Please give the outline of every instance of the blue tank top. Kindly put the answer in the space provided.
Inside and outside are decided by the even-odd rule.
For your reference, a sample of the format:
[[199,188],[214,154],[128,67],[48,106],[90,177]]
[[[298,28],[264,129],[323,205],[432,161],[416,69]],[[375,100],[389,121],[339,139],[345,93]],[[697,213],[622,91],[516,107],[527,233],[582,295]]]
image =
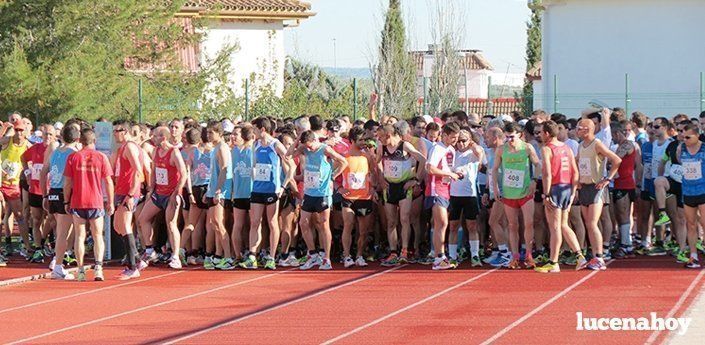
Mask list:
[[234,147],[232,153],[233,175],[233,198],[236,199],[250,198],[253,186],[252,171],[252,161],[253,157],[252,146],[241,149],[238,147]]
[[[208,186],[207,190],[206,197],[214,197],[218,182],[221,167],[219,165],[217,158],[216,152],[220,147],[220,145],[226,145],[225,143],[221,143],[215,147],[213,151],[211,151],[210,168],[211,176]],[[232,165],[227,167],[226,172],[226,179],[220,191],[223,193],[223,199],[231,199],[232,195],[232,189],[233,185],[232,181],[233,177]]]
[[274,148],[278,142],[276,139],[272,139],[272,141],[266,146],[261,145],[259,141],[255,146],[255,151],[254,155],[255,159],[255,166],[253,172],[253,183],[252,192],[259,193],[278,193],[281,188],[281,180],[280,176],[281,172],[281,165],[280,158]]
[[642,153],[643,177],[642,180],[642,190],[647,191],[652,194],[655,193],[654,178],[653,180],[652,174],[653,146],[652,142],[646,141],[641,145]]
[[211,175],[210,164],[213,154],[213,150],[204,153],[197,147],[194,151],[192,164],[191,169],[191,180],[192,186],[204,186],[209,184]]
[[705,144],[701,144],[699,150],[694,154],[690,154],[684,145],[681,149],[680,160],[683,168],[682,187],[683,196],[696,196],[705,195],[705,177],[702,175],[705,170]]
[[63,188],[64,184],[64,172],[68,156],[76,151],[70,148],[64,148],[58,148],[54,150],[50,158],[49,169],[50,189],[58,189]]
[[312,151],[305,150],[305,155],[306,163],[304,171],[304,194],[313,197],[324,197],[332,195],[331,182],[332,184],[332,166],[325,154],[326,145],[322,144],[318,150],[312,152]]

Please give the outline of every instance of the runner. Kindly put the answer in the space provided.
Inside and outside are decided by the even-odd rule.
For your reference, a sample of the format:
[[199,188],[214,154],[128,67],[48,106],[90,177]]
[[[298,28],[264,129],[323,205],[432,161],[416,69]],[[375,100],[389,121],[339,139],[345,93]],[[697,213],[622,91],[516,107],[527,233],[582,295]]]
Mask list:
[[141,183],[144,177],[142,175],[143,168],[142,164],[143,154],[139,147],[133,140],[129,132],[131,125],[130,121],[120,120],[113,123],[113,131],[114,139],[117,149],[112,158],[113,165],[115,169],[115,215],[113,223],[114,229],[122,239],[125,251],[125,268],[119,276],[118,280],[127,280],[141,276],[139,270],[147,267],[147,263],[141,260],[136,245],[136,240],[133,231],[133,214],[139,200]]
[[[606,266],[603,256],[603,236],[598,225],[602,211],[605,189],[616,174],[621,162],[619,157],[598,140],[596,140],[594,132],[595,126],[594,122],[588,119],[578,121],[577,130],[578,136],[582,140],[577,158],[579,175],[580,189],[578,196],[581,208],[591,246],[593,257],[588,264],[587,267],[593,270],[605,270]],[[612,167],[605,178],[604,172],[605,157],[610,161]]]
[[578,181],[578,171],[572,151],[567,144],[560,142],[557,138],[559,127],[555,122],[549,120],[538,127],[541,138],[545,144],[542,148],[543,190],[548,192],[541,195],[544,201],[545,212],[548,223],[550,244],[550,258],[546,264],[535,268],[535,271],[542,273],[557,273],[561,271],[558,262],[563,239],[564,237],[567,244],[576,258],[576,271],[586,267],[587,261],[581,251],[580,245],[573,231],[569,225],[569,218],[570,206],[577,193]]
[[634,257],[631,235],[633,204],[636,198],[636,189],[635,176],[642,176],[641,154],[638,147],[635,142],[628,140],[629,131],[627,128],[628,121],[624,120],[612,125],[611,129],[614,142],[617,146],[616,153],[622,160],[616,177],[614,181],[614,188],[612,195],[616,219],[618,223],[620,242],[619,250],[615,254],[616,258]]
[[685,265],[686,268],[700,268],[697,246],[698,240],[698,224],[705,229],[705,179],[702,172],[705,171],[705,146],[698,138],[699,132],[697,126],[689,124],[684,127],[685,132],[684,139],[685,147],[679,145],[677,156],[682,164],[684,172],[682,182],[688,242],[690,257],[688,261]]
[[8,216],[4,218],[5,223],[4,226],[12,233],[13,224],[9,217],[12,216],[14,220],[18,224],[24,247],[20,253],[23,256],[29,258],[30,256],[29,252],[32,247],[29,240],[29,228],[26,219],[23,214],[23,206],[21,198],[20,181],[20,177],[22,171],[21,155],[28,149],[29,144],[26,139],[27,131],[23,119],[17,119],[13,125],[13,134],[10,140],[3,144],[0,154],[0,158],[2,162],[2,185],[0,189],[4,202],[6,213],[9,212]]
[[185,219],[186,226],[182,235],[182,249],[191,248],[185,253],[187,265],[195,265],[202,264],[203,256],[203,245],[206,215],[208,206],[203,199],[206,193],[207,187],[210,180],[210,164],[213,147],[207,139],[205,131],[198,128],[191,128],[186,131],[185,136],[187,144],[185,149],[186,157],[184,160],[189,176],[187,189],[191,188],[188,202],[191,204],[188,214],[188,219]]
[[471,255],[471,267],[478,267],[482,266],[479,254],[480,241],[476,222],[479,211],[479,204],[477,186],[478,167],[484,158],[484,151],[472,138],[470,131],[461,128],[455,147],[455,153],[453,170],[460,178],[451,182],[450,187],[449,214],[450,231],[448,248],[451,261],[458,260],[458,243],[455,239],[461,224],[461,219],[465,220],[463,228],[467,234]]
[[510,123],[505,126],[504,131],[508,142],[496,149],[492,174],[494,178],[492,182],[495,197],[502,201],[509,225],[509,242],[513,257],[507,268],[518,270],[520,258],[519,243],[520,239],[519,230],[520,213],[523,218],[525,249],[526,253],[524,262],[525,268],[532,268],[536,267],[532,254],[532,250],[534,235],[533,225],[534,209],[534,203],[530,202],[534,196],[536,180],[532,172],[538,170],[538,158],[533,146],[529,145],[520,138],[521,128],[515,123]]
[[[300,265],[299,261],[296,257],[296,249],[298,230],[298,219],[302,197],[299,192],[303,190],[303,181],[297,182],[297,190],[293,190],[290,186],[285,186],[279,202],[279,223],[281,227],[280,243],[281,249],[278,265],[284,267],[297,267]],[[295,128],[282,128],[278,139],[288,151],[295,144],[296,140]],[[283,182],[286,175],[282,172],[281,176]],[[298,162],[297,157],[294,157],[294,165]]]
[[[81,150],[69,155],[64,172],[64,195],[68,202],[64,202],[66,213],[73,215],[73,226],[76,233],[74,246],[79,269],[77,277],[77,281],[85,281],[84,257],[86,233],[86,226],[90,225],[93,247],[95,264],[94,269],[94,280],[103,282],[104,278],[102,267],[105,249],[104,236],[104,216],[113,214],[114,208],[113,204],[114,192],[112,178],[112,169],[106,155],[95,150],[96,135],[92,128],[83,128],[80,135]],[[103,184],[107,193],[107,200],[104,202]]]
[[45,239],[50,231],[49,227],[46,221],[46,213],[43,208],[42,189],[40,185],[40,178],[46,152],[50,147],[52,151],[59,144],[55,142],[55,132],[53,126],[49,125],[41,125],[39,128],[42,133],[42,142],[33,145],[22,154],[21,159],[24,170],[29,172],[29,196],[30,214],[32,218],[34,243],[33,244],[34,253],[30,261],[36,263],[44,263],[44,253],[43,249]]
[[[387,236],[389,243],[390,255],[381,262],[382,266],[395,266],[408,261],[408,245],[411,232],[410,215],[413,193],[412,187],[420,185],[418,177],[415,171],[415,160],[421,164],[425,164],[425,157],[410,143],[402,140],[400,132],[393,125],[386,125],[382,127],[382,145],[377,148],[377,155],[383,171],[377,173],[384,178],[379,180],[384,190],[384,200],[387,223]],[[398,246],[397,227],[401,223],[402,246],[400,255],[398,252]]]
[[[301,134],[299,144],[294,147],[291,156],[303,155],[305,159],[304,178],[304,197],[301,212],[300,224],[303,236],[307,246],[308,252],[307,260],[299,269],[306,270],[318,265],[320,270],[332,270],[330,259],[331,250],[330,209],[332,202],[332,180],[339,176],[347,166],[347,161],[328,145],[319,142],[312,131],[306,131]],[[317,226],[319,239],[322,243],[324,257],[320,259],[320,254],[316,251],[312,223]],[[328,159],[338,163],[334,169],[332,164]]]
[[[643,143],[641,148],[642,158],[643,174],[638,186],[641,190],[640,197],[637,204],[636,231],[637,229],[635,254],[644,255],[651,249],[650,240],[650,235],[653,228],[653,201],[655,197],[653,159],[654,145],[657,141],[655,131],[653,128],[653,123],[649,123],[646,127],[647,133],[647,140]],[[662,145],[664,149],[666,145]]]
[[154,139],[156,146],[154,154],[154,162],[152,188],[147,195],[148,199],[138,219],[142,233],[142,238],[146,248],[143,260],[149,263],[157,260],[157,254],[153,248],[154,238],[152,221],[161,211],[165,211],[165,215],[169,241],[172,252],[168,262],[170,268],[177,269],[183,268],[179,257],[180,239],[180,234],[177,223],[180,207],[183,202],[182,192],[187,178],[184,161],[178,149],[169,143],[169,129],[165,127],[157,127],[155,131]]
[[[367,231],[371,228],[372,214],[374,207],[373,201],[376,197],[375,188],[376,174],[374,154],[367,151],[367,147],[364,136],[364,130],[359,127],[353,127],[348,134],[348,138],[352,144],[346,157],[347,167],[342,174],[343,178],[342,189],[341,187],[344,226],[342,238],[344,264],[346,268],[353,266],[363,267],[368,266],[363,256],[363,251],[366,246]],[[352,232],[356,225],[358,231],[356,260],[351,257]]]
[[500,126],[503,126],[500,120],[489,125],[485,135],[485,142],[487,146],[485,154],[487,158],[487,192],[483,199],[483,206],[490,208],[489,217],[488,221],[492,237],[497,247],[490,256],[483,261],[494,267],[507,267],[511,261],[512,257],[507,244],[508,238],[507,222],[503,203],[499,202],[499,197],[494,193],[493,182],[493,172],[495,164],[495,152],[497,148],[503,145],[505,141],[505,136]]
[[460,128],[456,123],[449,123],[443,126],[441,141],[437,142],[431,149],[425,167],[427,174],[425,197],[424,203],[425,209],[431,209],[434,229],[432,237],[433,241],[433,249],[436,255],[432,268],[434,270],[442,270],[454,268],[448,259],[445,254],[445,234],[448,223],[448,211],[450,195],[450,187],[451,181],[459,180],[460,176],[452,171],[454,161],[455,151],[453,147],[459,138]]
[[[213,233],[216,251],[213,257],[207,242],[206,248],[207,255],[204,261],[204,268],[209,269],[229,270],[234,269],[230,238],[224,220],[225,208],[231,206],[233,182],[232,156],[228,145],[224,140],[222,123],[212,120],[208,125],[207,130],[208,139],[214,147],[211,154],[210,171],[211,175],[204,201],[208,206],[206,218],[206,229]],[[222,257],[219,253],[218,246],[222,251]]]
[[261,117],[252,121],[257,141],[255,145],[253,162],[254,170],[250,209],[249,214],[250,220],[249,246],[245,261],[239,265],[244,268],[253,269],[257,268],[256,254],[262,240],[262,228],[261,223],[264,216],[267,220],[269,229],[269,250],[264,259],[266,269],[276,270],[275,256],[280,237],[280,231],[278,219],[279,201],[282,191],[282,180],[280,174],[285,172],[284,185],[290,185],[295,191],[296,185],[293,179],[294,168],[287,155],[284,146],[272,136],[275,124],[267,118]]
[[233,182],[233,210],[232,247],[235,258],[235,262],[243,261],[242,250],[243,231],[249,223],[250,200],[252,191],[253,151],[255,136],[253,127],[246,125],[240,127],[236,127],[233,133],[235,137],[236,146],[232,150]]

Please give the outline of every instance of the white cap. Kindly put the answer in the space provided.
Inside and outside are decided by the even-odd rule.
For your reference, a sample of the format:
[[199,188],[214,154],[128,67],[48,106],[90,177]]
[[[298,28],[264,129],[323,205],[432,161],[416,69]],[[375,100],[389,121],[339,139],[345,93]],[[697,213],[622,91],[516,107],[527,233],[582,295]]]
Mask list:
[[235,128],[235,125],[229,120],[227,119],[222,122],[223,131],[226,133],[232,133]]
[[510,115],[504,114],[498,117],[500,118],[500,119],[506,122],[514,122],[514,120]]
[[522,120],[518,121],[518,124],[523,127],[524,126],[525,126],[528,121],[528,119],[520,119]]
[[424,115],[422,116],[424,120],[427,124],[434,122],[433,118],[429,115]]
[[65,125],[61,122],[58,121],[53,125],[56,130],[61,130],[64,126]]

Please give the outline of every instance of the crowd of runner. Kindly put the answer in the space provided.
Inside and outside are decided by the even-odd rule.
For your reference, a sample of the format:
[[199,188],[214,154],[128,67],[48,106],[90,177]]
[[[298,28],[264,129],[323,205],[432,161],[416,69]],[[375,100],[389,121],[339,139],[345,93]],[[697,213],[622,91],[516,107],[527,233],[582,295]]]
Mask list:
[[[87,249],[94,251],[94,280],[103,280],[104,222],[110,222],[124,248],[122,280],[137,278],[148,266],[162,263],[174,269],[197,265],[209,270],[300,268],[330,270],[335,260],[347,268],[379,261],[381,265],[426,264],[437,270],[454,269],[467,260],[472,267],[528,268],[545,273],[561,272],[559,263],[580,269],[605,270],[609,261],[643,255],[671,255],[687,268],[698,268],[705,211],[705,111],[698,119],[681,114],[651,119],[637,111],[628,119],[623,109],[590,109],[576,120],[538,110],[525,119],[521,115],[483,116],[457,111],[436,117],[418,116],[408,120],[385,116],[378,120],[351,120],[346,116],[326,121],[319,116],[304,116],[293,119],[262,117],[249,122],[213,121],[201,124],[189,117],[150,125],[121,120],[113,122],[114,151],[107,155],[95,149],[96,134],[90,123],[77,119],[55,124],[41,124],[34,133],[31,121],[14,112],[0,128],[1,160],[0,208],[6,245],[0,254],[0,266],[6,266],[10,255],[20,254],[33,263],[48,263],[54,279],[85,280],[84,257]],[[12,246],[11,235],[17,225],[22,243],[18,250]],[[78,265],[75,276],[67,268]]]

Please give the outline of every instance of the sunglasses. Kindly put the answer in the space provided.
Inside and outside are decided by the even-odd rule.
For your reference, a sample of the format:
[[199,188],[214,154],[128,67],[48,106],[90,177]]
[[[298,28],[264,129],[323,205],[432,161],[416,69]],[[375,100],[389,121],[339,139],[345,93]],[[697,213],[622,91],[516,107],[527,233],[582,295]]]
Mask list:
[[461,143],[467,143],[468,141],[468,139],[458,139],[458,141],[456,142]]
[[474,125],[470,127],[473,129],[478,129],[483,127],[480,125]]
[[537,131],[533,133],[535,136],[539,135],[542,133],[539,131]]
[[115,133],[124,132],[127,130],[123,128],[117,128],[112,131]]
[[507,139],[511,141],[515,139],[516,135],[507,135]]
[[658,130],[659,129],[663,126],[658,125],[654,125],[653,128],[654,129]]
[[577,126],[577,130],[588,130],[588,127],[582,126]]
[[690,139],[696,136],[685,135],[687,136],[685,136],[683,137],[687,140],[691,140]]

